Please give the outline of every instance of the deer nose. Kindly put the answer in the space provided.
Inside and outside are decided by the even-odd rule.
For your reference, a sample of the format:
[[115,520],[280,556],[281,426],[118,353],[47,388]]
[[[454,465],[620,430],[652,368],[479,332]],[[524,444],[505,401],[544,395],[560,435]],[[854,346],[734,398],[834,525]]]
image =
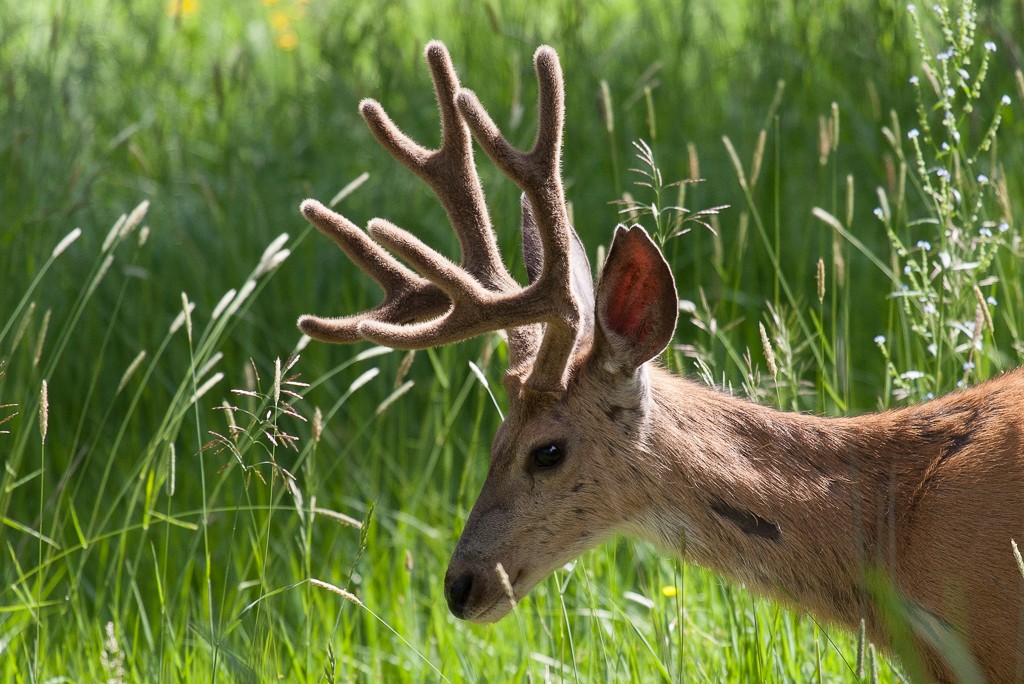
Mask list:
[[465,619],[466,615],[466,610],[472,590],[474,582],[474,578],[472,572],[464,572],[464,573],[448,579],[445,585],[445,595],[448,606],[452,614],[461,619]]

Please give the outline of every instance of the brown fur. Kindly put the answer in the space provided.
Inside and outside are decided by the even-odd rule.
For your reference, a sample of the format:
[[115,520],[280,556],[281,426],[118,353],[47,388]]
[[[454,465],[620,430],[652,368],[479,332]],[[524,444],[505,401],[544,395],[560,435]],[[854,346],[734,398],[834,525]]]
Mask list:
[[[365,101],[360,110],[382,145],[435,188],[464,248],[458,267],[408,233],[379,219],[371,222],[369,236],[336,213],[309,199],[302,212],[385,288],[384,302],[374,310],[343,318],[302,317],[299,326],[311,336],[337,343],[367,339],[399,348],[421,348],[452,342],[502,327],[508,332],[511,366],[506,382],[511,408],[492,445],[490,471],[452,557],[444,584],[449,607],[460,618],[483,622],[501,619],[527,593],[552,571],[617,532],[637,536],[808,611],[821,620],[856,629],[862,619],[871,640],[896,647],[927,678],[944,682],[979,674],[994,682],[1024,681],[1024,581],[1014,559],[1010,540],[1024,541],[1024,369],[919,406],[855,418],[829,419],[772,410],[680,378],[650,363],[673,338],[678,304],[673,277],[661,253],[641,227],[617,229],[595,293],[584,248],[568,223],[559,173],[563,113],[561,71],[553,49],[541,47],[535,56],[540,96],[538,141],[528,153],[510,147],[472,93],[461,89],[447,52],[439,42],[426,47],[442,116],[442,148],[429,151],[403,136],[375,102]],[[523,190],[524,253],[531,284],[523,289],[501,264],[473,162],[469,133]],[[418,273],[399,263],[384,247],[404,258]]]

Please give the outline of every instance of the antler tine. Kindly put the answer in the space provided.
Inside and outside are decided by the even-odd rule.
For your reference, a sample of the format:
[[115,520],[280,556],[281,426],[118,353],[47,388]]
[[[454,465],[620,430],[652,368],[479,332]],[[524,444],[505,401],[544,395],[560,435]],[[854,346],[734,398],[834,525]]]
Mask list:
[[450,307],[450,301],[436,285],[414,273],[396,260],[375,243],[360,229],[342,216],[314,200],[305,200],[299,208],[305,217],[339,246],[356,266],[372,277],[385,291],[384,301],[378,307],[353,316],[333,318],[305,315],[299,318],[298,325],[303,332],[313,338],[332,343],[352,343],[363,339],[357,328],[362,321],[370,319],[409,323],[439,316]]
[[467,127],[455,104],[455,98],[460,86],[450,55],[444,45],[438,41],[432,41],[426,46],[425,56],[430,68],[441,119],[441,147],[435,151],[424,148],[406,135],[394,124],[378,102],[368,99],[361,102],[360,112],[377,140],[392,155],[427,183],[438,197],[459,240],[463,267],[489,289],[500,290],[514,286],[514,281],[502,262],[485,203],[482,187],[474,164],[471,140]]
[[461,299],[470,299],[479,301],[487,297],[488,292],[468,272],[428,246],[413,234],[383,219],[372,219],[367,230],[375,241],[381,246],[403,259],[418,272],[442,290],[456,303]]
[[508,330],[513,368],[527,360],[524,354],[535,352],[537,347],[534,324],[547,318],[550,306],[546,291],[536,288],[521,289],[518,285],[500,292],[486,289],[469,273],[426,245],[411,233],[381,219],[374,219],[369,225],[369,232],[377,243],[403,259],[448,296],[452,305],[446,313],[438,318],[413,325],[402,325],[387,321],[370,319],[360,322],[357,332],[365,339],[396,348],[424,348],[457,342],[498,329]]
[[473,92],[464,88],[459,91],[456,101],[471,131],[492,161],[522,189],[529,199],[537,219],[546,257],[568,256],[568,243],[569,225],[560,175],[561,144],[564,119],[564,88],[561,70],[557,55],[549,46],[540,46],[533,57],[538,81],[538,129],[533,148],[527,152],[517,149],[508,142]]
[[580,248],[569,223],[560,174],[562,131],[564,120],[564,85],[557,53],[549,46],[540,46],[533,57],[538,81],[538,129],[533,148],[528,152],[517,149],[509,143],[472,91],[460,89],[456,102],[474,136],[492,161],[522,189],[529,202],[543,250],[543,268],[532,288],[547,291],[549,307],[545,320],[548,324],[528,382],[531,388],[545,391],[563,389],[570,357],[586,340],[592,329],[591,315],[583,303],[572,279],[571,257],[586,260],[585,251]]

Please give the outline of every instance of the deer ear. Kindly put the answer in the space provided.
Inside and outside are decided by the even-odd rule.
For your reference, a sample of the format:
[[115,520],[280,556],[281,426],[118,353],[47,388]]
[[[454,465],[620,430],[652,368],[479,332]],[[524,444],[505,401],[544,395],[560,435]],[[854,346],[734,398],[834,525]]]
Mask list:
[[641,226],[627,228],[620,224],[616,229],[597,289],[596,315],[600,336],[597,351],[606,367],[631,373],[665,349],[674,335],[678,313],[678,298],[672,273],[661,252]]

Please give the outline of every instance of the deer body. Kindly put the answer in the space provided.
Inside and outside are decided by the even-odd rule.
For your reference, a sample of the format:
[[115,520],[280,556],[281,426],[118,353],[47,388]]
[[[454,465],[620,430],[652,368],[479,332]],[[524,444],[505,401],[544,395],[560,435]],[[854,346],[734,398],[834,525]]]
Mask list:
[[[974,388],[906,409],[846,419],[828,419],[776,411],[727,396],[659,372],[653,374],[652,453],[673,470],[651,497],[651,512],[643,514],[636,534],[784,601],[802,606],[820,619],[856,629],[862,617],[873,642],[888,642],[887,625],[876,610],[871,575],[885,577],[917,616],[938,631],[959,635],[990,682],[1020,681],[1024,674],[1024,620],[1021,612],[1024,581],[1014,562],[1010,540],[1021,537],[1024,521],[1024,372],[1019,370]],[[934,678],[953,680],[953,674],[928,644],[920,643],[921,655]]]
[[[670,374],[651,362],[672,341],[679,307],[673,276],[661,253],[642,228],[618,226],[596,287],[581,243],[569,223],[560,177],[563,84],[556,54],[544,46],[534,55],[539,85],[539,129],[532,151],[512,149],[473,94],[461,88],[445,47],[433,41],[426,49],[442,119],[442,148],[429,151],[401,134],[376,102],[364,101],[359,109],[382,145],[435,189],[459,239],[463,258],[457,266],[396,225],[374,218],[367,233],[312,199],[302,203],[302,213],[383,287],[384,302],[370,311],[342,318],[301,317],[298,326],[312,337],[333,342],[371,341],[407,350],[454,342],[500,328],[507,332],[510,368],[505,380],[510,409],[493,442],[488,476],[452,557],[445,579],[445,596],[454,615],[477,622],[495,621],[510,612],[509,587],[516,601],[556,569],[615,533],[632,534],[805,609],[821,620],[856,628],[862,618],[872,640],[887,645],[906,630],[929,678],[947,681],[974,670],[995,682],[1024,680],[1023,578],[1015,563],[1010,540],[1024,536],[1024,370],[919,406],[855,418],[829,419],[771,410]],[[523,189],[523,251],[530,283],[520,287],[500,259],[473,159],[470,134],[494,162]],[[893,626],[885,600],[910,617],[910,627]]]

